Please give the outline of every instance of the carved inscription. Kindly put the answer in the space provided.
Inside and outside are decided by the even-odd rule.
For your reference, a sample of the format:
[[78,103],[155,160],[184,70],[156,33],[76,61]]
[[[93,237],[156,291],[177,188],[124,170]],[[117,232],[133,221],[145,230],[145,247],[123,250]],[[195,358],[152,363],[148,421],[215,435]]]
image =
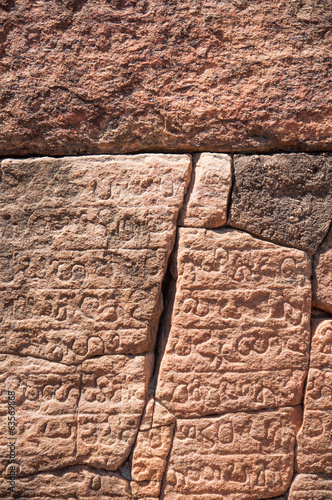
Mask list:
[[118,353],[139,354],[153,350],[159,318],[162,309],[161,286],[169,254],[173,246],[177,218],[189,180],[191,164],[189,155],[158,155],[112,156],[69,158],[46,158],[30,160],[3,160],[2,165],[2,179],[0,187],[0,231],[2,242],[0,257],[0,352],[34,356],[67,364],[78,364],[84,359],[98,355]]
[[149,379],[153,368],[153,354],[133,357],[118,355],[101,357],[86,361],[80,366],[72,367],[35,358],[9,355],[0,355],[0,381],[1,385],[0,404],[0,447],[1,453],[0,472],[8,477],[8,391],[15,391],[16,424],[17,476],[32,474],[42,471],[58,469],[78,463],[88,464],[110,470],[115,470],[124,463],[133,445],[145,403]]
[[209,230],[180,228],[177,256],[173,266],[173,273],[177,276],[176,293],[168,340],[161,366],[156,394],[159,400],[178,417],[185,417],[244,410],[253,410],[300,404],[303,384],[306,373],[309,343],[310,291],[310,263],[304,252],[279,246],[258,240],[247,234],[234,230]]
[[217,418],[185,419],[177,420],[175,435],[167,470],[163,499],[179,500],[205,498],[211,499],[238,498],[249,498],[254,500],[282,494],[287,488],[292,476],[293,466],[293,450],[296,432],[301,424],[301,408],[295,407],[266,412],[227,414]]
[[329,500],[332,496],[332,481],[331,477],[326,476],[322,475],[310,474],[299,474],[295,476],[295,477],[290,489],[288,500]]
[[[90,500],[95,498],[99,500],[107,500],[115,498],[122,500],[131,500],[131,494],[128,482],[117,473],[111,473],[82,466],[76,466],[53,472],[43,472],[38,474],[16,479],[15,490],[16,498],[33,499],[59,499],[72,498],[76,500]],[[0,481],[0,498],[8,498],[8,481],[3,478]]]
[[314,260],[313,295],[313,302],[316,307],[324,310],[332,314],[332,228],[331,228],[325,240],[315,255]]
[[[166,465],[166,460],[171,449],[175,419],[169,412],[158,403],[151,400],[148,405],[144,416],[142,420],[143,423],[138,434],[133,454],[131,475],[132,477],[131,486],[134,498],[143,499],[149,497],[159,499],[161,484]],[[148,423],[150,410],[151,405],[153,413],[151,421]]]
[[310,365],[304,403],[304,419],[302,428],[298,436],[297,457],[296,459],[298,471],[305,473],[332,473],[332,444],[331,440],[332,424],[332,320],[326,320],[320,321],[316,320],[314,323],[314,331],[311,349]]

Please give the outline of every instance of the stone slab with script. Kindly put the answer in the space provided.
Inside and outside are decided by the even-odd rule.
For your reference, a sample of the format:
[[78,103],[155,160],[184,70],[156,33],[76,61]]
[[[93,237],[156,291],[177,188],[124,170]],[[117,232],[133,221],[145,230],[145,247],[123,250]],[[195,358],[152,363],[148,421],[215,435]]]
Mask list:
[[177,279],[174,306],[166,315],[164,327],[169,334],[160,370],[156,392],[157,399],[179,418],[196,417],[211,414],[254,410],[301,404],[307,369],[310,333],[311,291],[310,283],[311,265],[307,255],[302,251],[279,246],[255,238],[245,233],[231,229],[215,230],[180,228],[177,253],[172,264],[172,273]]
[[256,500],[284,493],[290,483],[293,471],[294,449],[295,435],[301,424],[301,407],[294,407],[265,412],[227,414],[220,417],[178,420],[167,469],[163,500],[184,500],[189,497],[193,500],[220,500],[225,499],[238,500],[246,498]]
[[[70,367],[66,365],[29,357],[6,355],[0,355],[0,380],[2,388],[0,405],[1,447],[0,470],[5,476],[9,476],[9,470],[7,449],[8,439],[16,439],[16,448],[17,476],[26,476],[37,472],[59,469],[79,463],[110,470],[117,470],[127,459],[134,444],[145,404],[149,381],[153,368],[153,352],[144,356],[129,356],[119,355],[98,357],[84,362],[81,366]],[[15,391],[15,409],[16,433],[12,436],[8,436],[8,391]]]
[[322,309],[331,314],[332,314],[332,226],[329,232],[323,243],[319,248],[314,257],[314,268],[313,291],[313,303],[317,308]]
[[288,497],[288,500],[329,500],[332,496],[332,480],[330,476],[319,475],[315,474],[299,474],[295,476],[294,480],[292,483]]
[[276,243],[299,248],[311,252],[315,252],[327,233],[332,219],[332,155],[324,154],[319,155],[299,154],[285,154],[241,156],[234,156],[234,177],[230,215],[230,224],[234,227],[239,228]]
[[[22,478],[17,478],[15,482],[15,498],[36,500],[41,498],[46,500],[55,498],[60,500],[70,498],[77,500],[90,500],[94,499],[103,500],[115,499],[124,500],[132,500],[131,490],[128,482],[117,473],[110,473],[106,471],[94,469],[82,466],[76,466],[52,472],[48,471]],[[8,482],[5,477],[0,480],[0,498],[8,498]]]
[[166,155],[156,154],[119,157],[111,156],[72,158],[46,158],[26,160],[5,160],[1,162],[2,177],[0,188],[0,230],[2,241],[0,256],[0,352],[34,356],[67,364],[76,364],[92,356],[117,353],[140,354],[154,349],[159,318],[162,308],[161,285],[175,237],[177,218],[190,177],[191,159],[186,155]]
[[331,440],[332,418],[332,320],[315,320],[313,323],[314,330],[311,346],[310,365],[304,402],[304,410],[303,425],[297,439],[298,439],[296,461],[297,470],[302,473],[332,473],[332,445]]

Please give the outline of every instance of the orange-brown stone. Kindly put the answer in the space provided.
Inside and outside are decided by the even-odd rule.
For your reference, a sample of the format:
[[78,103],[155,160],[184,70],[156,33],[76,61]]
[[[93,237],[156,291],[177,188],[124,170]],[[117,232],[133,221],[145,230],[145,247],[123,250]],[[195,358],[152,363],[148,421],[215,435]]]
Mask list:
[[297,407],[265,412],[227,414],[221,417],[177,420],[174,440],[168,464],[162,500],[186,500],[189,496],[191,500],[221,500],[226,498],[232,500],[256,500],[283,493],[287,490],[293,473],[294,445],[296,433],[301,423],[301,409]]
[[175,416],[183,418],[234,411],[273,408],[301,403],[307,368],[310,333],[309,323],[311,310],[310,261],[304,252],[275,245],[255,238],[245,233],[230,229],[214,230],[179,228],[178,252],[172,266],[173,274],[177,275],[175,302],[165,321],[169,323],[169,335],[159,374],[156,396]]
[[332,314],[332,226],[325,240],[315,255],[314,260],[313,295],[313,302],[316,307],[324,310]]
[[317,151],[331,149],[331,100],[329,83],[331,6],[329,0],[282,0],[278,2],[238,0],[205,0],[201,2],[190,0],[167,2],[163,0],[52,0],[37,2],[26,0],[0,0],[0,156],[63,155],[73,154],[118,153],[141,151],[269,151],[279,149]]
[[[79,463],[110,470],[116,470],[125,462],[133,446],[145,404],[149,381],[153,368],[153,352],[144,356],[125,356],[119,355],[98,357],[92,360],[87,360],[79,367],[70,367],[62,364],[34,358],[9,355],[0,355],[0,379],[2,387],[0,410],[0,445],[1,453],[0,464],[1,472],[6,476],[10,476],[8,441],[16,438],[16,476],[24,476],[43,471],[59,469]],[[14,391],[15,434],[11,435],[8,428],[8,391]]]
[[332,418],[332,320],[315,320],[313,337],[311,346],[310,365],[304,403],[304,414],[303,425],[297,439],[297,453],[296,458],[297,470],[302,473],[332,473],[332,445],[331,440]]
[[[103,500],[115,499],[124,500],[132,500],[129,483],[117,473],[111,473],[82,466],[76,466],[52,472],[50,471],[20,478],[16,478],[13,498],[27,499],[36,500],[41,498],[46,500],[55,499],[61,500],[67,498],[75,498],[75,500],[90,500],[94,499]],[[11,498],[9,490],[8,478],[2,478],[0,481],[0,497],[4,499]]]
[[310,474],[297,474],[292,483],[288,497],[288,500],[328,500],[332,498],[332,481],[331,477],[322,475]]
[[179,215],[178,223],[180,226],[195,227],[216,228],[222,226],[226,223],[227,216],[228,200],[231,187],[231,157],[225,154],[209,153],[201,153],[193,156],[194,164],[192,179],[182,208]]
[[150,408],[147,408],[147,412],[143,417],[143,423],[140,428],[133,453],[131,475],[132,479],[131,486],[134,499],[159,498],[161,485],[166,466],[166,461],[172,445],[175,419],[168,411],[157,402],[153,403],[153,412],[152,419],[148,426],[147,418]]
[[162,307],[161,287],[169,256],[174,243],[177,219],[189,181],[191,161],[188,155],[160,155],[156,154],[118,157],[104,156],[76,158],[46,158],[26,160],[3,160],[2,165],[2,178],[0,188],[0,232],[2,240],[0,255],[0,352],[34,356],[68,364],[78,363],[92,356],[117,353],[140,354],[154,349],[159,319]]

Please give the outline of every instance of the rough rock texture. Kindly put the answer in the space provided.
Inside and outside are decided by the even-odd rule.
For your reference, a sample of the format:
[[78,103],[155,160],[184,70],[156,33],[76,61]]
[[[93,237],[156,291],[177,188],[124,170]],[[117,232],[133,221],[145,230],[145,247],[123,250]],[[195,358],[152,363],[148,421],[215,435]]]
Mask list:
[[[54,499],[63,500],[67,499],[84,500],[90,500],[95,498],[99,500],[107,500],[117,498],[120,500],[132,500],[130,489],[128,482],[117,473],[109,473],[105,471],[93,469],[81,466],[78,466],[52,472],[46,472],[34,475],[16,479],[15,498],[26,499]],[[0,481],[0,497],[4,499],[9,498],[8,491],[8,480],[3,478]]]
[[331,440],[332,418],[332,320],[324,320],[322,321],[314,320],[314,331],[311,348],[310,365],[304,403],[304,419],[302,428],[298,436],[297,459],[297,471],[305,473],[332,473],[332,444]]
[[16,160],[4,160],[1,164],[2,177],[0,187],[0,231],[2,242],[0,253],[0,352],[30,355],[68,364],[77,363],[91,356],[116,353],[140,354],[154,349],[158,324],[162,306],[161,287],[169,255],[174,243],[177,218],[189,180],[192,159],[186,155],[139,155],[120,157],[106,156],[75,158]]
[[164,499],[181,500],[189,499],[219,500],[226,498],[232,500],[248,499],[255,500],[283,493],[287,488],[292,477],[295,435],[301,423],[301,409],[297,407],[267,412],[227,414],[221,417],[183,420],[178,420],[167,471]]
[[35,358],[7,355],[1,355],[0,372],[1,391],[0,412],[0,446],[1,452],[0,463],[1,473],[9,476],[7,443],[9,437],[8,432],[8,391],[15,391],[16,445],[17,475],[27,475],[42,471],[58,469],[78,463],[88,464],[108,470],[115,470],[123,464],[129,455],[136,437],[145,404],[149,381],[153,367],[153,352],[145,356],[105,356],[85,361],[80,367],[72,367]]
[[[173,433],[175,418],[163,407],[157,402],[151,400],[143,419],[137,438],[133,454],[131,474],[132,477],[131,486],[134,499],[159,498],[161,484],[166,465],[166,460],[170,451],[173,439]],[[149,423],[149,413],[151,410],[149,406],[153,406],[152,411],[152,419]]]
[[332,498],[332,481],[331,477],[326,476],[322,475],[306,474],[300,474],[296,475],[290,489],[288,500],[328,500]]
[[241,156],[235,156],[234,163],[234,182],[230,215],[230,224],[234,227],[248,231],[256,235],[277,243],[296,247],[314,253],[326,234],[332,219],[332,155],[309,155],[304,154],[288,154]]
[[322,309],[332,314],[332,226],[325,240],[315,255],[314,259],[313,294],[313,303],[315,307]]
[[75,0],[36,2],[29,0],[0,0],[0,69],[1,73],[0,118],[0,156],[45,154],[120,153],[146,150],[155,151],[267,151],[272,149],[323,150],[331,148],[330,48],[331,0],[282,0],[275,4],[268,0],[251,1],[245,0],[206,0],[202,2],[187,0],[168,2],[161,0]]
[[191,182],[184,203],[183,207],[180,212],[178,224],[182,226],[195,227],[216,228],[226,224],[227,214],[228,200],[231,187],[232,176],[231,169],[231,157],[227,155],[214,153],[201,153],[193,156],[194,162],[194,168]]
[[177,416],[182,418],[244,410],[254,410],[300,404],[302,396],[303,385],[307,367],[310,332],[310,262],[304,252],[279,246],[259,240],[245,233],[233,229],[215,230],[180,228],[176,260],[173,264],[173,273],[177,273],[176,293],[173,311],[169,312],[168,320],[170,329],[165,354],[162,360],[156,395],[160,402]]

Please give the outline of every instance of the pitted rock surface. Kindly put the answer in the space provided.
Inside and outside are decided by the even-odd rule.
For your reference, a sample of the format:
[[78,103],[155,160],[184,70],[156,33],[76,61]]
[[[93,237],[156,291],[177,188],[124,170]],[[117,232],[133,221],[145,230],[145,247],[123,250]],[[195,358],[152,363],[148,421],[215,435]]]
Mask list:
[[174,243],[177,218],[190,177],[191,159],[186,155],[157,155],[117,156],[22,160],[4,160],[1,165],[2,177],[0,188],[0,228],[2,240],[0,260],[0,316],[1,320],[0,352],[34,356],[67,364],[76,364],[92,356],[117,353],[141,354],[154,349],[158,324],[162,306],[161,287],[169,255]]
[[299,474],[295,476],[295,477],[290,489],[288,500],[329,500],[332,496],[332,481],[331,477],[322,475],[310,474]]
[[298,471],[304,473],[332,473],[332,444],[331,439],[332,417],[332,320],[314,320],[314,332],[311,347],[310,365],[306,390],[304,404],[304,416],[303,425],[297,439],[298,440],[296,461]]
[[194,164],[194,168],[191,182],[182,208],[179,215],[179,226],[194,227],[216,228],[222,226],[226,223],[227,215],[228,200],[231,187],[231,157],[225,154],[209,153],[201,153],[193,156]]
[[313,291],[313,302],[316,307],[324,310],[332,314],[332,226],[326,238],[314,257],[314,268]]
[[17,475],[26,476],[37,472],[58,469],[78,463],[88,464],[108,470],[116,470],[125,462],[133,446],[145,404],[149,381],[153,368],[153,352],[145,356],[105,356],[85,361],[81,366],[72,367],[35,358],[7,355],[0,355],[0,377],[2,388],[0,411],[1,427],[0,447],[1,451],[0,468],[5,476],[9,474],[7,450],[8,436],[8,401],[7,390],[15,391],[15,416],[17,429],[16,458],[18,466]]
[[304,380],[306,376],[310,334],[311,289],[310,284],[310,262],[304,252],[275,245],[255,238],[245,233],[231,229],[213,230],[180,228],[177,254],[173,263],[173,274],[177,276],[175,301],[173,310],[168,312],[169,335],[159,374],[156,396],[173,414],[182,418],[237,411],[245,411],[299,404],[302,399]]
[[220,500],[225,498],[233,500],[247,499],[256,500],[284,493],[292,479],[295,435],[301,423],[301,409],[296,407],[267,412],[227,414],[221,417],[177,420],[174,440],[167,470],[163,500],[186,500],[189,496],[191,500]]
[[234,163],[234,182],[230,214],[230,224],[234,227],[239,228],[276,243],[295,247],[314,253],[328,231],[332,218],[332,155],[313,155],[292,153],[288,154],[241,156],[235,156]]
[[[16,498],[37,500],[38,499],[56,499],[60,500],[72,498],[76,500],[93,500],[91,499],[106,500],[116,498],[120,500],[132,500],[130,488],[128,482],[117,473],[111,473],[82,466],[78,466],[52,472],[46,472],[22,478],[17,478],[15,488]],[[0,498],[8,498],[8,483],[7,479],[0,479]]]
[[199,2],[188,0],[169,2],[162,0],[74,0],[38,2],[27,0],[0,0],[0,90],[0,156],[66,155],[79,154],[122,153],[141,151],[219,151],[263,152],[280,149],[317,151],[331,149],[330,45],[331,8],[329,0],[282,0],[277,3],[266,0],[255,2],[244,0],[206,0]]

